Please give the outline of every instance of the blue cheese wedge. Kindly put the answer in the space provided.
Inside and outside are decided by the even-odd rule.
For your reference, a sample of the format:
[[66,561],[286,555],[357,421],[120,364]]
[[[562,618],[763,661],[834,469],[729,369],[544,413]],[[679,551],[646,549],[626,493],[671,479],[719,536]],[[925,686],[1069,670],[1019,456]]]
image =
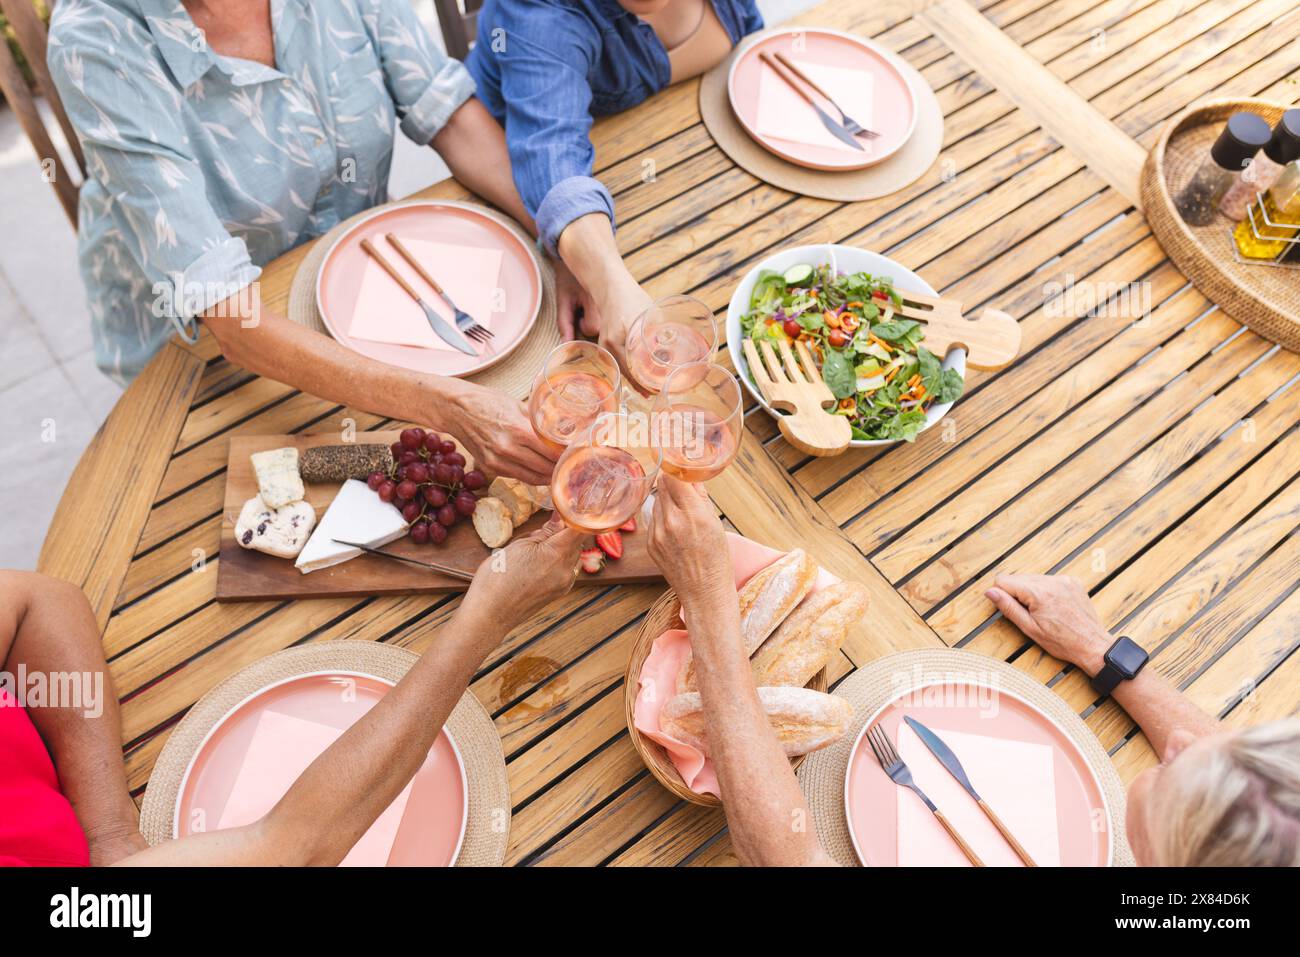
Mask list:
[[363,481],[349,480],[343,483],[337,495],[318,524],[315,531],[299,554],[295,564],[305,574],[341,563],[362,554],[361,549],[338,544],[335,540],[349,541],[370,547],[378,547],[402,537],[407,531],[407,524],[396,507],[382,501]]
[[257,495],[245,503],[235,526],[235,536],[239,546],[283,558],[293,558],[299,554],[315,525],[316,517],[313,507],[307,501],[299,501],[274,509],[267,506],[261,496]]
[[304,498],[305,491],[298,469],[298,450],[292,446],[251,454],[251,460],[258,482],[260,497],[269,508],[276,509]]

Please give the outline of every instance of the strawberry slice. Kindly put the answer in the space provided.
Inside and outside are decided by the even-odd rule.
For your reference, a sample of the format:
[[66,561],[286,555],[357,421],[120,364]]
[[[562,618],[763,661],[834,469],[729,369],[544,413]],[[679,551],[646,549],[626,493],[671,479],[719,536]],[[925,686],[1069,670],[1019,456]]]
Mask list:
[[595,541],[600,550],[611,559],[618,559],[622,557],[624,549],[621,533],[618,529],[595,536]]
[[605,552],[598,548],[593,547],[580,551],[580,564],[583,571],[588,574],[598,574],[606,563],[607,558]]
[[619,531],[631,533],[637,531],[637,525],[635,517],[628,520],[628,521],[619,527]]

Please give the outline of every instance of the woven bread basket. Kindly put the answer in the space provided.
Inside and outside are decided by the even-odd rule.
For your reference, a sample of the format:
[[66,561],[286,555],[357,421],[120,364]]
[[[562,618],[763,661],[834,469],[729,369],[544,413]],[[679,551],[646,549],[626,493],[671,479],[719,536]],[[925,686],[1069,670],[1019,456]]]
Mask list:
[[1258,334],[1293,351],[1300,351],[1300,270],[1237,262],[1230,236],[1231,224],[1224,216],[1217,216],[1212,224],[1199,227],[1187,225],[1176,210],[1173,199],[1202,162],[1230,114],[1240,111],[1254,112],[1273,125],[1288,107],[1259,99],[1218,99],[1197,103],[1169,121],[1144,164],[1139,185],[1147,223],[1167,255],[1199,291],[1233,318]]
[[[663,747],[640,732],[634,725],[634,710],[639,688],[638,682],[642,667],[652,648],[654,641],[667,630],[683,627],[678,600],[674,591],[669,588],[648,610],[641,623],[632,649],[624,679],[625,715],[630,737],[634,746],[648,769],[661,785],[679,798],[698,805],[714,807],[721,806],[721,801],[713,795],[698,793],[688,787]],[[822,669],[805,686],[811,690],[826,692],[828,685],[827,670]],[[803,755],[791,759],[792,768],[797,770],[807,756]]]

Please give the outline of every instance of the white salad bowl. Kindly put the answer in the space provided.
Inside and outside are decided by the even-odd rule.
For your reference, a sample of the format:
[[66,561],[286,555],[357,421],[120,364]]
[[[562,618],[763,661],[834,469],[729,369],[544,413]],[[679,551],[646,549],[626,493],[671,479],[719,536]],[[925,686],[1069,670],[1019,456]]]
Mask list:
[[[764,399],[752,381],[742,347],[741,317],[748,312],[751,294],[761,272],[768,269],[783,272],[803,262],[814,266],[828,263],[843,273],[866,272],[874,276],[890,278],[897,288],[937,296],[936,291],[913,271],[880,254],[842,244],[818,244],[790,248],[765,259],[748,272],[735,290],[728,306],[726,321],[727,345],[733,365],[745,387],[757,402],[775,418],[781,417]],[[953,348],[942,359],[943,369],[955,369],[965,378],[966,354],[965,349]],[[946,415],[954,402],[931,405],[926,414],[926,421],[920,432],[926,431]],[[855,440],[850,441],[850,447],[863,448],[893,445],[902,440]]]

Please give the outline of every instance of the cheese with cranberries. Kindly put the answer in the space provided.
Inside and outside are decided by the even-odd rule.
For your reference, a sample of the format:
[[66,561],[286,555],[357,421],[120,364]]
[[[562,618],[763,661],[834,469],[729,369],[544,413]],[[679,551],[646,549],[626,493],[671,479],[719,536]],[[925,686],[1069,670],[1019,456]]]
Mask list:
[[243,507],[235,527],[236,540],[242,547],[259,551],[281,558],[292,558],[298,555],[307,541],[316,522],[315,509],[305,501],[299,501],[277,508],[270,508],[258,494],[247,501]]

